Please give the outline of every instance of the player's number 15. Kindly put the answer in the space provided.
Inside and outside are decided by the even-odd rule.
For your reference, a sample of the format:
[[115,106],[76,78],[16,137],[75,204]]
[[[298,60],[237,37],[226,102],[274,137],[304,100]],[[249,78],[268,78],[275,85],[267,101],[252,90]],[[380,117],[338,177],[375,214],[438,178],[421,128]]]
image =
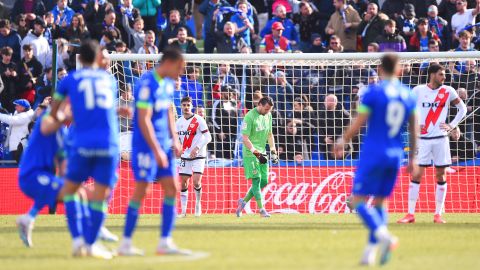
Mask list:
[[91,79],[83,79],[79,85],[79,90],[85,93],[85,105],[86,109],[91,110],[95,108],[96,105],[99,108],[106,109],[110,109],[113,105],[113,98],[109,81],[104,79],[93,80]]

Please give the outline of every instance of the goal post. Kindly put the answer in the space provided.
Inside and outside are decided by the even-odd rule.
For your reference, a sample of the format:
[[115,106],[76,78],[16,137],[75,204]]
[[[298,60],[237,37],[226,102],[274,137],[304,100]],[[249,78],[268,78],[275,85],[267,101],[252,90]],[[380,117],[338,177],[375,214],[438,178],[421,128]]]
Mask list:
[[[174,96],[174,104],[179,112],[179,100],[184,94],[194,98],[194,105],[203,107],[213,139],[208,148],[207,164],[202,182],[203,189],[202,206],[204,213],[233,213],[238,199],[244,196],[250,185],[243,175],[242,142],[240,133],[243,117],[253,106],[260,95],[268,95],[274,99],[275,109],[273,113],[274,133],[281,160],[279,165],[270,165],[269,183],[263,190],[267,211],[286,213],[340,213],[349,212],[344,202],[350,193],[356,163],[360,153],[362,135],[357,136],[348,147],[345,157],[336,160],[331,153],[332,143],[340,136],[355,116],[358,103],[364,88],[378,80],[377,69],[382,53],[301,54],[207,54],[185,55],[186,67]],[[440,63],[447,68],[447,79],[445,83],[457,89],[468,108],[467,117],[460,125],[460,135],[452,137],[451,152],[456,161],[446,174],[449,184],[445,212],[480,212],[480,165],[477,145],[480,141],[480,110],[476,110],[480,104],[480,52],[458,52],[412,53],[398,53],[403,66],[400,80],[412,88],[427,81],[427,69],[430,63]],[[133,106],[132,91],[140,76],[160,60],[161,55],[124,54],[111,54],[109,71],[117,78],[119,89],[119,104]],[[133,190],[134,182],[129,163],[130,154],[131,119],[121,118],[122,161],[119,172],[120,178],[110,206],[112,213],[123,213]],[[433,168],[428,168],[425,174],[417,207],[418,212],[433,212],[435,208],[435,176]],[[410,178],[403,168],[389,204],[390,212],[405,212],[407,208],[407,195]],[[154,186],[142,208],[143,213],[159,213],[162,193],[158,185]],[[193,213],[194,196],[189,196],[188,213]],[[406,152],[408,150],[408,134],[403,134]],[[247,211],[256,212],[255,204],[247,206]],[[451,107],[450,116],[457,110]]]

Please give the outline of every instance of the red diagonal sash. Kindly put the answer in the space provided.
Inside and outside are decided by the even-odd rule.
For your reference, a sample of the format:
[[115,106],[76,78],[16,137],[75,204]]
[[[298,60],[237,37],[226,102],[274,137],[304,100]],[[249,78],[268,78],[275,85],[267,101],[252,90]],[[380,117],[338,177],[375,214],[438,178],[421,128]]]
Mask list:
[[439,117],[442,112],[449,97],[449,93],[447,92],[445,88],[441,88],[438,93],[435,99],[434,103],[438,102],[438,106],[435,108],[432,106],[429,111],[426,118],[425,123],[421,130],[421,134],[424,135],[428,133],[428,129],[431,124],[435,125],[438,120]]
[[191,147],[194,138],[197,130],[199,126],[199,121],[198,123],[197,118],[194,117],[190,123],[188,129],[187,128],[187,133],[183,142],[183,151],[184,151]]

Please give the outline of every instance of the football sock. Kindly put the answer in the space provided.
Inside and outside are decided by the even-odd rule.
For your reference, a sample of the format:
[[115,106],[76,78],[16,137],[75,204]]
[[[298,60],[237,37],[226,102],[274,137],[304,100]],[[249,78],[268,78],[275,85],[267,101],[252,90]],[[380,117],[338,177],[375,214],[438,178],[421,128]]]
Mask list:
[[72,237],[73,238],[77,238],[81,236],[81,218],[80,201],[78,195],[74,194],[68,194],[70,195],[65,195],[63,199],[64,200],[66,219],[67,217],[67,224]]
[[252,180],[252,184],[251,191],[256,200],[258,209],[262,209],[263,207],[262,198],[260,190],[260,179],[258,178],[253,178]]
[[196,200],[196,204],[199,204],[201,200],[202,188],[202,186],[197,187],[199,188],[195,187],[194,186]]
[[131,238],[135,229],[137,222],[139,213],[140,203],[135,201],[131,200],[128,205],[127,209],[127,213],[125,221],[124,234],[123,233],[124,238]]
[[83,238],[86,239],[89,237],[89,233],[91,232],[91,225],[92,225],[91,221],[90,212],[88,204],[88,200],[81,200],[80,202],[80,206],[82,215],[81,220],[81,226],[82,230]]
[[411,181],[409,186],[408,197],[408,213],[413,215],[415,213],[415,209],[419,194],[420,184],[421,183],[417,182]]
[[183,189],[185,190],[181,190],[180,196],[181,204],[181,212],[182,214],[186,213],[187,204],[188,200],[188,189]]
[[[383,207],[374,206],[376,207],[372,208],[376,211],[379,216],[382,223],[382,225],[386,225],[388,221],[388,216],[385,208]],[[376,244],[378,241],[376,237],[375,236],[373,231],[370,231],[369,234],[369,243],[372,244]]]
[[32,220],[35,219],[38,214],[39,210],[38,209],[35,205],[33,206],[31,206],[33,207],[29,210],[28,215]]
[[443,211],[446,197],[447,189],[447,183],[445,182],[439,182],[437,183],[436,192],[436,207],[435,214],[441,215]]
[[375,232],[381,225],[382,227],[382,222],[381,218],[376,211],[369,207],[364,203],[362,202],[357,205],[355,209],[356,209],[357,213],[364,223],[366,227],[371,231],[369,232]]
[[97,239],[100,229],[102,226],[106,215],[107,209],[107,202],[105,201],[91,201],[89,204],[90,215],[91,223],[91,228],[90,226],[91,231],[88,233],[88,237],[85,239],[87,244],[90,245],[94,244]]
[[165,197],[163,203],[163,218],[161,228],[161,237],[163,238],[171,236],[171,231],[173,230],[175,219],[175,197]]
[[250,188],[246,195],[243,199],[244,202],[246,203],[250,201],[254,196],[253,191],[252,193],[252,188]]

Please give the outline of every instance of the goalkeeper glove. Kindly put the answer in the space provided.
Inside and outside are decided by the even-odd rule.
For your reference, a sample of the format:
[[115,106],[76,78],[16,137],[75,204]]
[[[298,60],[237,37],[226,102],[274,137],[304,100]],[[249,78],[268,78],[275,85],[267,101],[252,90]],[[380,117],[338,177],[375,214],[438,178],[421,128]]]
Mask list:
[[275,150],[272,150],[270,153],[270,157],[272,161],[273,164],[278,164],[279,160],[277,153]]
[[256,156],[260,163],[261,164],[266,164],[268,160],[267,159],[264,155],[257,150],[254,150],[252,153]]

